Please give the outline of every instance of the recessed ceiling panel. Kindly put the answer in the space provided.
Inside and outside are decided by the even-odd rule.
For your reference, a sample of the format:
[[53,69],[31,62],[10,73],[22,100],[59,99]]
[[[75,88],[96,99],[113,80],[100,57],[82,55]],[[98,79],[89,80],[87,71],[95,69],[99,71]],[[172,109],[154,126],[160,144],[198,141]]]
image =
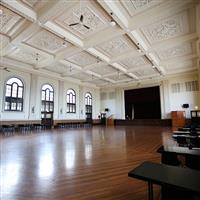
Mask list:
[[116,75],[112,75],[105,78],[107,78],[111,79],[115,81],[128,81],[133,79],[128,76],[124,74],[118,73],[114,74]]
[[102,66],[97,66],[90,70],[93,72],[97,73],[101,75],[105,75],[117,72],[116,69],[109,65],[106,65]]
[[187,34],[189,33],[189,24],[188,15],[187,11],[184,11],[184,12],[174,16],[161,20],[149,25],[146,27],[142,28],[142,30],[144,34],[151,44],[157,42],[165,40]]
[[98,60],[95,57],[84,51],[81,52],[73,55],[73,56],[66,58],[64,59],[66,60],[73,63],[78,65],[82,67],[96,63],[97,63]]
[[[76,35],[83,39],[88,37],[97,32],[107,27],[109,23],[109,20],[107,16],[106,18],[104,12],[94,1],[90,1],[86,0],[85,1],[81,1],[81,3],[78,2],[74,7],[65,11],[65,12],[55,19],[55,22],[64,28],[70,31]],[[75,24],[76,23],[78,24],[71,26],[71,24]],[[82,20],[81,18],[82,15]]]
[[33,51],[28,49],[21,49],[17,48],[17,49],[7,56],[17,60],[22,61],[26,63],[35,65],[35,66],[39,64],[40,62],[45,60],[46,59],[48,58],[42,55],[37,54],[37,51]]
[[134,47],[132,43],[128,37],[126,36],[117,36],[110,40],[96,46],[94,47],[98,50],[104,54],[105,54],[110,57],[114,57],[126,52],[130,51],[130,50],[134,51]]
[[43,30],[40,31],[32,37],[25,42],[30,45],[39,49],[44,50],[51,53],[56,53],[57,51],[62,49],[68,47],[72,46],[72,44],[59,37],[52,33],[43,29]]
[[148,60],[143,56],[139,57],[129,57],[121,61],[120,60],[120,64],[121,64],[127,69],[135,68],[138,67],[143,66],[147,64],[149,64]]
[[158,51],[159,58],[162,60],[170,59],[173,58],[181,56],[185,56],[191,54],[192,54],[192,44],[190,43],[186,43],[175,47],[160,51]]
[[129,15],[133,16],[138,13],[144,11],[149,8],[151,8],[156,5],[161,3],[164,0],[127,0],[123,1],[125,0],[120,0],[120,1],[122,4],[127,10],[129,14]]
[[134,74],[137,76],[142,78],[143,77],[148,77],[154,75],[158,75],[158,74],[153,68],[149,67],[150,68],[147,68],[135,71]]
[[44,68],[50,71],[62,74],[65,73],[69,73],[73,70],[68,66],[64,65],[60,63],[55,63],[51,65]]
[[0,15],[0,31],[1,33],[9,35],[9,31],[13,28],[14,28],[14,27],[20,19],[21,19],[23,18],[10,10],[0,5],[0,10],[1,8],[2,12]]

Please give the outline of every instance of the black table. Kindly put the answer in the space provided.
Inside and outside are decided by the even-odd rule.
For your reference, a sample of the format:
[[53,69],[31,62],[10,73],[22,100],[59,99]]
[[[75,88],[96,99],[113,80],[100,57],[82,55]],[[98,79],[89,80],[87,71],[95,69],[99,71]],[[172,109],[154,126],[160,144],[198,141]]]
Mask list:
[[153,200],[153,184],[163,185],[162,186],[166,185],[181,189],[190,191],[195,193],[200,194],[200,171],[186,168],[182,168],[163,164],[159,164],[150,162],[145,162],[128,173],[129,178],[130,177],[135,178],[149,182],[148,183],[148,198],[149,200]]

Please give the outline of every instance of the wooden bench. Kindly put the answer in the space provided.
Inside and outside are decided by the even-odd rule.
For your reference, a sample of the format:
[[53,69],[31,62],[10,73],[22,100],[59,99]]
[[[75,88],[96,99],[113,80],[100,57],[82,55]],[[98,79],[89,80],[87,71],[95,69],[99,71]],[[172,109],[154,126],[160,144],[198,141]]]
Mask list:
[[195,194],[200,195],[200,171],[191,169],[172,166],[150,162],[146,161],[128,173],[128,176],[134,178],[149,182],[148,183],[148,198],[149,200],[153,200],[153,184],[157,184],[163,186],[169,186],[172,188],[179,189],[185,191],[190,191]]

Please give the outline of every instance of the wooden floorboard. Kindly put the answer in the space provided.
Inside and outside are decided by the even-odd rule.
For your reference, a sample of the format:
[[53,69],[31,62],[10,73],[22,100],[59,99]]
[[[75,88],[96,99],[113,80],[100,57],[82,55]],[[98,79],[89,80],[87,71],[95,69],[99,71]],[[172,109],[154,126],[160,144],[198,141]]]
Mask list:
[[[83,200],[143,200],[147,199],[147,186],[145,182],[139,180],[128,178],[127,173],[145,160],[160,162],[160,155],[156,152],[157,148],[161,145],[164,137],[169,134],[170,129],[165,127],[149,126],[107,127],[96,126],[92,128],[78,129],[57,129],[40,132],[34,132],[23,135],[18,134],[8,137],[0,136],[1,153],[0,164],[1,164],[0,173],[1,200]],[[157,200],[160,192],[158,187],[155,187],[155,194]]]

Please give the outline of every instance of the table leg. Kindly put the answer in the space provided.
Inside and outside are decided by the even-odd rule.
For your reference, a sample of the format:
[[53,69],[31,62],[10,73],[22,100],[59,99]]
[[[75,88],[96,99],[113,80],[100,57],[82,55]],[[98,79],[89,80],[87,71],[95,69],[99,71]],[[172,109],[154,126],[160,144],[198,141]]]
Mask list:
[[148,181],[148,198],[149,200],[153,200],[153,185],[151,181]]

